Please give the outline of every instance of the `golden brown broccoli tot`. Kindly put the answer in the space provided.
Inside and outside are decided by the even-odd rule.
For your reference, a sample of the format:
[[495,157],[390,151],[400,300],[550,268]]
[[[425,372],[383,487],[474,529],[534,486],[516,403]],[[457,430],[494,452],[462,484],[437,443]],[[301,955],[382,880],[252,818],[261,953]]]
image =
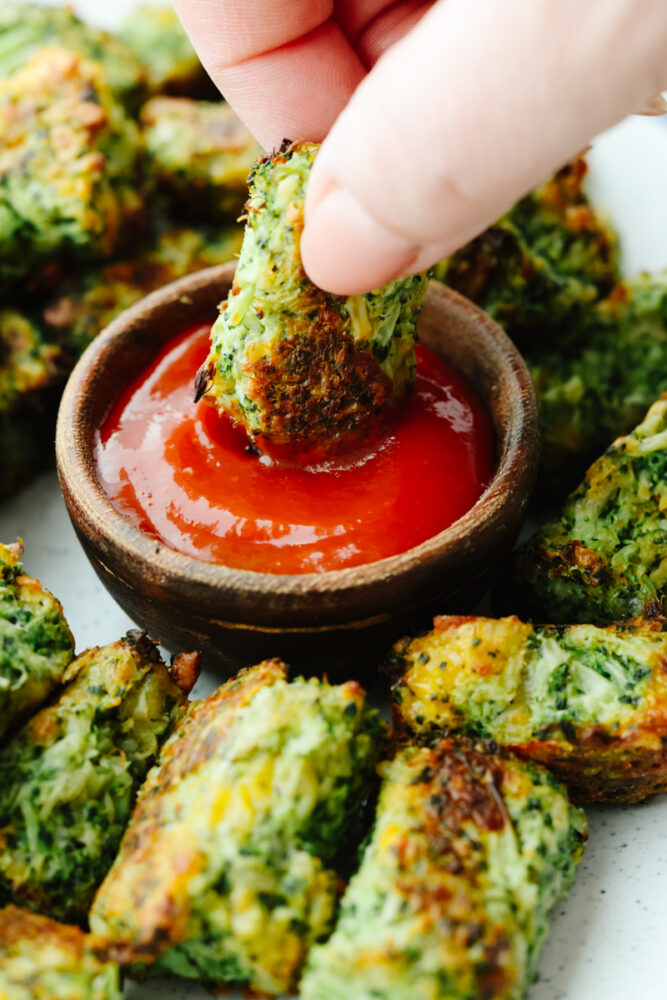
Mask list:
[[493,745],[445,739],[430,747],[408,746],[382,767],[383,780],[374,829],[358,870],[343,897],[338,923],[329,941],[312,950],[300,993],[304,1000],[519,1000],[524,994],[547,930],[547,911],[569,890],[588,830],[583,812],[570,805],[565,791],[546,770],[497,750]]
[[147,101],[141,112],[149,178],[166,198],[175,217],[212,222],[236,221],[241,214],[248,194],[248,173],[255,162],[262,154],[262,149],[230,107],[223,102],[194,101],[190,99],[160,96]]
[[124,964],[147,964],[155,973],[167,972],[216,984],[234,982],[275,995],[293,990],[310,945],[324,937],[333,925],[340,881],[331,864],[358,822],[362,803],[373,786],[374,768],[381,749],[382,725],[356,682],[333,687],[316,679],[287,681],[284,664],[270,660],[238,675],[205,700],[194,704],[163,750],[160,761],[147,778],[117,860],[95,899],[90,922],[110,955]]
[[606,627],[588,625],[558,626],[533,626],[514,617],[500,618],[443,616],[435,619],[435,630],[418,638],[402,640],[394,650],[394,664],[402,674],[394,690],[398,729],[415,737],[444,730],[488,738],[550,768],[580,801],[640,801],[667,789],[667,633],[664,619],[637,620]]
[[118,967],[111,963],[99,961],[95,956],[89,938],[77,927],[63,925],[49,918],[9,905],[0,910],[0,997],[4,1000],[121,1000],[122,994],[120,987]]
[[544,621],[607,623],[637,616],[664,613],[667,594],[667,533],[664,526],[667,507],[667,394],[650,408],[643,421],[628,435],[617,439],[588,471],[578,488],[568,497],[559,516],[542,526],[514,555],[509,584],[505,580],[502,588],[522,614]]
[[114,98],[101,67],[61,48],[46,48],[38,51],[24,67],[0,82],[0,287],[28,280],[36,287],[61,273],[67,260],[107,256],[116,249],[125,225],[142,207],[142,198],[137,188],[138,130]]
[[573,328],[578,318],[609,293],[620,277],[616,234],[593,209],[582,186],[588,169],[582,157],[568,164],[518,202],[495,224],[436,268],[437,277],[470,298],[496,319],[529,357],[548,347],[557,347],[561,354],[573,340]]
[[24,717],[41,706],[61,681],[74,655],[74,641],[59,601],[36,580],[24,574],[20,559],[22,551],[20,543],[12,546],[0,545],[0,738]]

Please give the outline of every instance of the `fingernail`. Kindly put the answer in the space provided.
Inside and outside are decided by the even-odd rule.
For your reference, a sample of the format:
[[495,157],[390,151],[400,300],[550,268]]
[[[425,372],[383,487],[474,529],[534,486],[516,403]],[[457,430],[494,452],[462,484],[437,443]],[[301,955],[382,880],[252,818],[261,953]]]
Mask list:
[[335,186],[307,213],[306,222],[301,241],[301,254],[306,272],[315,284],[327,291],[343,295],[358,294],[380,287],[408,269],[418,253],[417,245],[386,229],[372,217],[347,189]]
[[658,94],[645,102],[643,106],[635,112],[636,114],[650,116],[660,116],[667,113],[667,102],[662,94]]

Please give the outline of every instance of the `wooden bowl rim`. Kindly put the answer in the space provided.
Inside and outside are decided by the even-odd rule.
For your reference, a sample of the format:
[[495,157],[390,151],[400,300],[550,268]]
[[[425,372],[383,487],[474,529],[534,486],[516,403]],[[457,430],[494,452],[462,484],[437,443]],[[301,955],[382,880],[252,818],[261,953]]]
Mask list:
[[[437,297],[466,324],[477,324],[489,344],[493,343],[502,361],[510,399],[507,408],[508,420],[503,432],[505,445],[489,485],[471,508],[448,527],[411,549],[370,563],[319,573],[289,574],[265,573],[201,561],[170,548],[167,543],[148,535],[117,511],[94,473],[93,435],[80,415],[85,414],[92,373],[134,328],[149,321],[155,310],[188,299],[212,285],[232,280],[236,265],[235,261],[189,274],[146,296],[114,319],[87,348],[71,374],[62,397],[56,431],[56,460],[63,492],[74,497],[78,512],[83,512],[96,527],[133,565],[149,564],[153,575],[211,589],[234,592],[240,599],[260,594],[302,597],[308,595],[355,591],[426,569],[460,547],[472,548],[501,518],[509,492],[525,489],[527,502],[536,471],[539,447],[537,406],[533,383],[517,348],[493,319],[464,297],[437,281],[431,281],[426,296]],[[109,401],[109,407],[126,386],[118,385]],[[500,440],[498,426],[493,427]]]

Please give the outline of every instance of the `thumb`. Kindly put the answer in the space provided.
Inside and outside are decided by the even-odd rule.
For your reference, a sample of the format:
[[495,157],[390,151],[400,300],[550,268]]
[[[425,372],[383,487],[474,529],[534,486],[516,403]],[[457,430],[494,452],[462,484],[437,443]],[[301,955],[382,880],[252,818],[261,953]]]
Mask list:
[[404,38],[388,50],[357,89],[322,146],[311,175],[306,202],[306,222],[301,245],[304,266],[315,284],[342,295],[368,291],[404,274],[427,268],[479,233],[524,193],[585,146],[592,136],[643,105],[667,83],[667,4],[660,0],[477,0],[439,0]]

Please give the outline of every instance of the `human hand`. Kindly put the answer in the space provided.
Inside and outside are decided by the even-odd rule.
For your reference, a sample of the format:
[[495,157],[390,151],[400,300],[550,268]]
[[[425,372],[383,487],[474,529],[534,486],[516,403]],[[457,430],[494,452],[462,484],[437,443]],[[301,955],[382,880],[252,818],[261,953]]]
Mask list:
[[305,268],[316,285],[339,294],[364,292],[435,263],[484,229],[518,198],[586,145],[591,137],[642,106],[667,85],[667,4],[662,0],[400,0],[175,0],[175,5],[210,75],[247,125],[268,149],[285,138],[324,141],[309,183],[301,248]]

